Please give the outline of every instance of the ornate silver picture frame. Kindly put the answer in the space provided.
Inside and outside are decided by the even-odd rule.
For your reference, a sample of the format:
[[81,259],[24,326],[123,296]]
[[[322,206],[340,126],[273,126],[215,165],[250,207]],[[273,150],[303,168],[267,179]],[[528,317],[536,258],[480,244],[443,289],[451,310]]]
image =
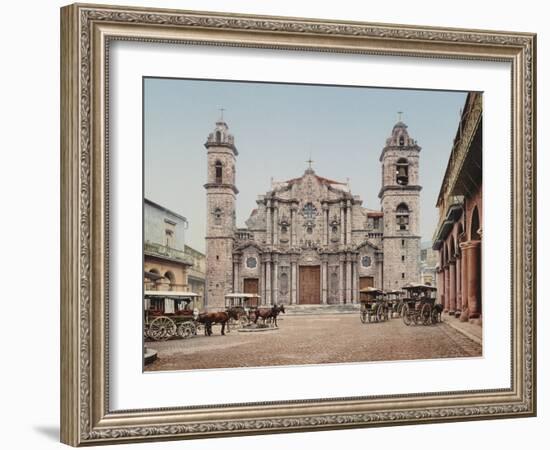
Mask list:
[[[536,35],[528,33],[440,28],[217,13],[74,4],[61,9],[61,381],[61,441],[74,446],[173,439],[188,439],[251,434],[289,432],[531,416],[536,415],[536,156]],[[147,42],[162,45],[198,45],[306,52],[315,52],[462,61],[472,64],[489,61],[509,63],[511,68],[511,149],[502,149],[511,156],[511,220],[510,377],[510,387],[466,391],[424,392],[350,397],[270,401],[260,398],[255,403],[233,403],[222,400],[217,404],[116,410],[111,406],[109,292],[110,283],[109,190],[113,175],[110,171],[109,70],[111,44],[117,41]]]

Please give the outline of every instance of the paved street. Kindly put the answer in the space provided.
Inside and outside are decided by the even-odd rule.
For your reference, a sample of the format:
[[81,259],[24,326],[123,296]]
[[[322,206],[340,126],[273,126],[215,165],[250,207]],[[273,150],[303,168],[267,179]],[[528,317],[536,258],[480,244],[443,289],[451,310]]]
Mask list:
[[405,326],[400,318],[380,323],[361,324],[358,314],[336,314],[332,315],[280,316],[278,330],[250,333],[244,333],[233,330],[225,336],[220,336],[220,328],[215,325],[213,337],[198,336],[190,339],[161,342],[146,342],[148,347],[158,350],[158,359],[145,370],[178,370],[232,367],[248,367],[352,362],[481,356],[481,346],[445,323],[429,326]]

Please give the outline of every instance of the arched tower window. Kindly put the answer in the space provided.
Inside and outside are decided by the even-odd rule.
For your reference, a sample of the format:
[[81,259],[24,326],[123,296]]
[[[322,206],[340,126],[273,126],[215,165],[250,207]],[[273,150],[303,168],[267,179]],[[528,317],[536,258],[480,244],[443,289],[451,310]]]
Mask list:
[[479,207],[475,206],[472,215],[470,229],[470,239],[473,240],[479,240],[482,238],[479,234],[480,224],[478,208]]
[[398,205],[396,212],[396,218],[397,230],[404,231],[409,230],[409,211],[408,207],[404,202]]
[[222,179],[223,167],[221,161],[216,161],[215,166],[215,175],[216,183],[220,184],[222,183]]
[[409,165],[407,159],[403,158],[401,158],[397,161],[396,166],[396,180],[397,184],[402,185],[407,185],[409,181],[409,173],[408,175]]
[[217,130],[215,136],[216,134],[216,141],[217,143],[221,143],[222,137],[221,131]]
[[404,146],[405,145],[405,141],[403,136],[401,135],[399,138],[399,144],[400,146]]

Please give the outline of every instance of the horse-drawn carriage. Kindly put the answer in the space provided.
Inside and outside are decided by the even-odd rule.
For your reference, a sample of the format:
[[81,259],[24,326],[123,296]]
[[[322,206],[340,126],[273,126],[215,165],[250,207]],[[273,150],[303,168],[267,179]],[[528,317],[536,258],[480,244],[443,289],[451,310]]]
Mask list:
[[360,318],[362,323],[373,322],[380,322],[389,320],[390,316],[390,306],[386,298],[386,293],[382,290],[371,287],[368,287],[360,290],[360,301],[361,305],[360,312]]
[[392,317],[401,316],[402,310],[404,303],[403,301],[404,291],[395,290],[393,291],[386,291],[386,298],[388,305],[390,309],[390,313]]
[[184,339],[195,336],[200,326],[197,322],[198,312],[199,294],[192,292],[168,291],[145,291],[144,300],[144,337],[157,341],[163,341],[176,336]]
[[401,313],[404,322],[407,326],[412,324],[419,325],[429,325],[437,323],[440,319],[442,309],[440,304],[435,304],[436,298],[436,288],[430,285],[418,284],[409,284],[403,287],[406,292]]
[[248,325],[255,320],[257,311],[260,303],[260,296],[256,294],[244,293],[232,293],[230,294],[226,294],[225,299],[225,306],[227,313],[231,312],[230,317],[229,324],[235,327],[242,328]]

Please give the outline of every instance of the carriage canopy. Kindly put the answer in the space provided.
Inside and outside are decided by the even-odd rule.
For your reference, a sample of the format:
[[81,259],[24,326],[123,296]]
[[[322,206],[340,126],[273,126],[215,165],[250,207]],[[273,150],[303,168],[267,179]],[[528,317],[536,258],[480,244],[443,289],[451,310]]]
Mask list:
[[256,294],[246,293],[231,293],[225,295],[225,303],[226,307],[254,307],[259,306],[260,300],[260,296]]

